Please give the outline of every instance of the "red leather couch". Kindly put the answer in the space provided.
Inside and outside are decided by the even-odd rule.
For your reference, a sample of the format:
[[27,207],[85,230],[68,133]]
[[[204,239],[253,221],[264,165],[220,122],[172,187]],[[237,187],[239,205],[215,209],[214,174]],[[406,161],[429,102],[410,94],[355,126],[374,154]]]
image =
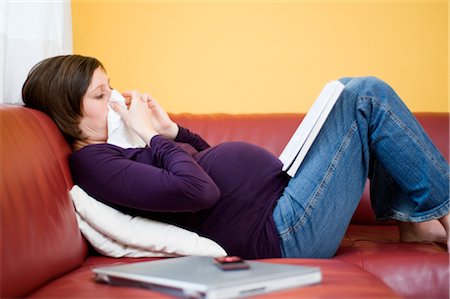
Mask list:
[[[90,269],[95,266],[123,262],[136,262],[150,259],[111,258],[98,255],[89,246],[78,230],[73,206],[67,192],[73,185],[67,161],[70,149],[52,121],[42,113],[21,107],[0,105],[0,166],[1,238],[1,297],[60,298],[70,297],[75,298],[99,297],[112,298],[163,298],[167,296],[152,291],[134,288],[109,286],[95,282]],[[266,262],[313,265],[321,267],[324,281],[318,285],[284,291],[264,296],[274,298],[340,298],[402,298],[449,298],[449,257],[445,246],[432,243],[399,243],[397,227],[391,223],[377,223],[370,209],[369,195],[367,189],[335,259],[271,259]],[[206,115],[183,115],[173,115],[174,120],[200,134],[213,145],[226,140],[241,140],[257,144],[278,155],[299,123],[299,115],[292,114],[228,115],[224,114]],[[449,114],[417,114],[418,118],[445,156],[449,155]]]

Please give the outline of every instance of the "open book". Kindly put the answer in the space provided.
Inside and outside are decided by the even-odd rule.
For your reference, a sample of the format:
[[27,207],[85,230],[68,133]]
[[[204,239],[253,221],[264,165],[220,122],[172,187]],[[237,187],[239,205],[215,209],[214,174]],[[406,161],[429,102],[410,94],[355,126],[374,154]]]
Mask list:
[[344,88],[344,85],[338,81],[332,81],[327,83],[300,124],[284,149],[279,158],[283,164],[283,171],[286,171],[289,176],[293,177],[296,173],[298,169],[326,120],[328,116]]

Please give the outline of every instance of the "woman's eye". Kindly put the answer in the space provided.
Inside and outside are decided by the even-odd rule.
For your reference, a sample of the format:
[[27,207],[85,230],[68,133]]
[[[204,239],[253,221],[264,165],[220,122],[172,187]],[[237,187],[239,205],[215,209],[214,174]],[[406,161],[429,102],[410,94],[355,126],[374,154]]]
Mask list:
[[104,98],[105,94],[104,93],[100,95],[95,98],[100,100]]

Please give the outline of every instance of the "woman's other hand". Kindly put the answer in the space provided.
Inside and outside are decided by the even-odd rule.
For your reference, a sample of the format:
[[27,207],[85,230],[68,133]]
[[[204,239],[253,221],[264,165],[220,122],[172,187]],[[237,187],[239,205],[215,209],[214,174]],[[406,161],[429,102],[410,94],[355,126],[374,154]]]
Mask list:
[[164,109],[160,106],[158,102],[148,94],[144,94],[145,99],[147,99],[147,104],[151,111],[151,118],[153,126],[158,133],[170,139],[174,140],[178,134],[179,128],[177,124],[172,121]]

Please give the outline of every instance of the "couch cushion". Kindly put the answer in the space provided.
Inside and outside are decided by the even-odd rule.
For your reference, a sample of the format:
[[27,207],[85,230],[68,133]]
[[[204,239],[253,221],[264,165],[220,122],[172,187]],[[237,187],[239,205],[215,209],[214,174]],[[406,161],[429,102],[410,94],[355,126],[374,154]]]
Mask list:
[[389,286],[403,296],[409,298],[449,298],[449,256],[444,244],[440,245],[436,243],[399,243],[398,226],[351,225],[347,231],[344,239],[337,253],[336,258],[343,261],[353,263],[381,278]]
[[1,241],[2,246],[1,255],[1,297],[11,297],[24,296],[43,284],[81,265],[86,253],[86,246],[78,229],[72,204],[68,196],[68,189],[72,185],[67,160],[70,149],[52,121],[42,113],[21,107],[0,105],[0,136],[1,144],[0,159],[1,171],[0,175]]

